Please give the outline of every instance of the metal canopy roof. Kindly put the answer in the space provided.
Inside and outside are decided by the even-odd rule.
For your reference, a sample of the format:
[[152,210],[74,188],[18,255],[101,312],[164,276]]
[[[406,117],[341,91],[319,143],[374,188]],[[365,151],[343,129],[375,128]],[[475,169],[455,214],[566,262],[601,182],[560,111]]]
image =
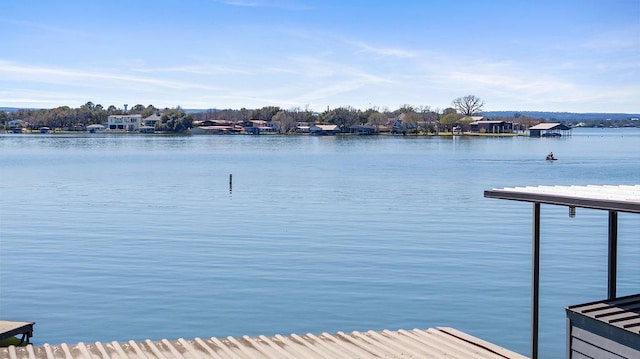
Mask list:
[[484,196],[488,198],[495,198],[547,204],[562,205],[572,207],[588,208],[622,212],[636,213],[640,213],[640,185],[588,185],[584,186],[546,186],[518,187],[488,190],[484,192]]
[[618,212],[640,213],[640,185],[587,185],[585,186],[549,186],[519,187],[488,190],[484,192],[484,197],[521,201],[533,203],[532,264],[531,321],[531,359],[538,359],[539,300],[540,256],[540,237],[541,219],[540,210],[541,204],[548,204],[604,210],[609,211],[608,233],[608,300],[616,300],[617,272],[617,258]]
[[528,129],[539,130],[553,130],[557,129],[562,130],[570,130],[571,128],[567,126],[560,123],[541,123],[539,124],[534,126]]

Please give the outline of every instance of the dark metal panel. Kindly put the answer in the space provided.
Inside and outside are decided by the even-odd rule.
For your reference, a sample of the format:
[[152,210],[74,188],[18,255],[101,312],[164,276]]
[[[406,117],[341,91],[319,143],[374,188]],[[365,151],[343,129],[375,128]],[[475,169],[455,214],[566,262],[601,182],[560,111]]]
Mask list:
[[584,354],[577,352],[572,352],[571,351],[570,356],[566,357],[572,359],[594,359],[594,358],[586,356]]
[[583,358],[611,359],[620,359],[625,358],[613,353],[606,349],[606,347],[603,348],[593,344],[592,342],[587,342],[574,338],[571,342],[571,347],[572,353],[575,353],[574,357]]
[[[588,343],[593,346],[605,349],[610,352],[617,354],[616,358],[640,358],[640,351],[629,346],[616,342],[598,334],[596,334],[588,330],[578,327],[574,327],[573,332],[574,334],[571,341],[572,351],[575,350],[573,345],[579,344],[578,342]],[[597,358],[601,357],[595,356]]]
[[566,358],[568,359],[572,359],[571,350],[572,330],[572,326],[571,322],[568,317],[566,320],[566,343],[565,347],[566,353]]
[[568,310],[609,325],[628,331],[637,335],[640,342],[640,294],[617,298],[613,300],[608,300],[580,305],[572,306],[566,309]]
[[615,342],[617,346],[633,349],[635,353],[640,354],[640,293],[639,294],[606,301],[588,303],[567,308],[567,318],[571,321],[572,329],[571,327],[572,336],[582,336],[584,341],[593,340],[602,340],[597,338],[585,339],[583,331],[591,333],[587,335],[595,335],[608,341]]

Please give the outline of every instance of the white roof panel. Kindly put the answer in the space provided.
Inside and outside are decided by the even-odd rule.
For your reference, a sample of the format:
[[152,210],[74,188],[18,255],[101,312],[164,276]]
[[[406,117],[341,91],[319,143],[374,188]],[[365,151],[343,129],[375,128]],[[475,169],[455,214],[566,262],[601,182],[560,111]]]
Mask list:
[[534,186],[494,189],[485,191],[484,196],[490,198],[495,198],[558,205],[635,213],[640,213],[640,185],[595,185],[573,186]]
[[560,123],[540,123],[528,129],[539,130],[549,130],[561,125]]

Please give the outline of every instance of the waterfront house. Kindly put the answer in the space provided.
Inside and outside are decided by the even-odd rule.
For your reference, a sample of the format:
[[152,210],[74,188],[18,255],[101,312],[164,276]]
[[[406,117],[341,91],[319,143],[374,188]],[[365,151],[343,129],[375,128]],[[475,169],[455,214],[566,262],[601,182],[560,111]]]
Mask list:
[[14,120],[12,120],[8,122],[9,127],[12,128],[19,127],[23,127],[27,125],[27,124],[24,120],[18,119]]
[[98,133],[103,132],[106,130],[106,126],[99,124],[97,124],[87,125],[86,129],[88,133]]
[[8,122],[9,130],[11,133],[22,133],[23,128],[27,127],[29,125],[26,121],[19,119],[15,120],[12,120]]
[[195,135],[200,135],[207,134],[205,135],[220,134],[233,134],[241,132],[242,128],[236,125],[230,121],[224,120],[205,120],[203,121],[198,121],[194,122],[194,126],[191,130],[191,133]]
[[310,126],[307,124],[300,124],[296,126],[295,131],[296,133],[303,134],[309,134],[310,132]]
[[142,119],[142,124],[139,129],[140,134],[141,133],[150,134],[155,133],[155,129],[156,125],[157,124],[161,123],[161,115],[159,111],[156,111],[155,113],[149,116]]
[[376,128],[378,133],[390,133],[391,131],[391,127],[388,125],[375,125]]
[[129,132],[138,131],[141,126],[142,116],[138,114],[133,115],[109,115],[107,123],[107,131],[124,131]]
[[485,121],[490,120],[484,116],[465,116],[459,121],[464,122],[472,122]]
[[251,120],[247,120],[242,122],[242,126],[245,132],[251,134],[258,135],[262,133],[277,133],[279,129],[277,124],[272,121],[269,121],[253,119]]
[[149,126],[142,126],[139,128],[139,132],[142,133],[147,134],[151,134],[155,133],[155,127]]
[[409,131],[413,131],[417,128],[417,124],[416,124],[409,122],[403,121],[404,117],[405,117],[403,113],[402,115],[395,119],[392,119],[390,123],[391,133],[394,134],[406,134],[408,130]]
[[75,122],[77,123],[66,125],[63,129],[66,131],[83,131],[87,130],[87,125],[80,122]]
[[565,135],[570,135],[571,128],[567,126],[560,123],[541,123],[529,128],[530,137],[553,137]]
[[477,120],[469,123],[469,128],[471,132],[482,133],[509,133],[513,132],[513,123],[504,121],[496,120],[488,120],[483,117],[481,120]]
[[334,135],[340,132],[341,132],[339,126],[335,125],[327,124],[317,124],[315,125],[314,125],[309,128],[309,132],[313,135]]
[[144,118],[142,121],[143,126],[148,126],[155,127],[156,124],[160,122],[161,122],[161,116],[159,112],[157,112],[152,115]]
[[354,125],[349,128],[349,133],[353,134],[362,135],[372,135],[377,134],[377,130],[375,126],[369,125]]

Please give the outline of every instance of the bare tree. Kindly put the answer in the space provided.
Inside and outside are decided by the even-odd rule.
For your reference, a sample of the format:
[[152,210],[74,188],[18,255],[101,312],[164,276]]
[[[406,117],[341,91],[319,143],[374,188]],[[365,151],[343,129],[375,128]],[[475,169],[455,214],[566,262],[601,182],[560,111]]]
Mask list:
[[368,124],[375,126],[376,130],[377,131],[378,131],[380,126],[386,125],[387,121],[387,117],[383,114],[379,112],[376,111],[371,113],[368,117]]
[[287,111],[279,110],[272,118],[272,122],[276,122],[280,124],[279,128],[280,133],[288,133],[296,129],[296,122],[293,115]]
[[452,101],[452,105],[457,111],[457,112],[466,116],[470,116],[475,114],[481,111],[484,105],[483,101],[479,98],[473,95],[466,95],[468,96],[457,98]]

